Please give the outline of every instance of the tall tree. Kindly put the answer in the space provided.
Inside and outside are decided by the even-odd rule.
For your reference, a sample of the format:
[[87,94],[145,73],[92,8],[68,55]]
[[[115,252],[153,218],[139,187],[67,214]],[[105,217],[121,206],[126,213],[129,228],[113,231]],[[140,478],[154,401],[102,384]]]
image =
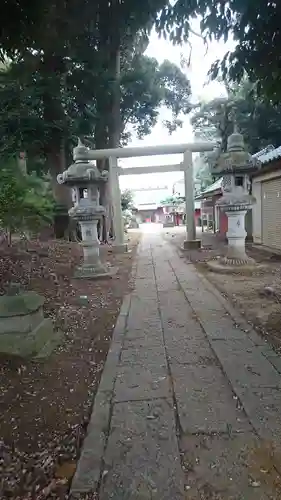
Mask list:
[[201,16],[201,28],[202,34],[206,40],[214,39],[226,41],[231,35],[236,43],[234,50],[227,53],[222,60],[216,61],[212,68],[212,74],[214,78],[220,73],[223,77],[232,81],[241,81],[246,74],[252,82],[258,82],[258,90],[276,102],[280,102],[281,96],[281,69],[280,60],[281,32],[280,28],[281,8],[281,2],[274,0],[219,0],[177,0],[163,7],[162,14],[158,17],[157,24],[159,32],[163,32],[171,38],[176,43],[189,38],[190,32],[190,21],[197,16]]
[[259,97],[257,93],[256,86],[251,84],[248,80],[244,80],[240,85],[233,85],[228,88],[228,97],[222,98],[200,103],[192,118],[192,123],[194,130],[202,134],[207,130],[212,131],[212,138],[220,141],[222,150],[226,151],[227,137],[233,132],[233,121],[235,120],[241,133],[244,135],[245,141],[250,152],[254,153],[263,148],[271,144],[275,147],[281,146],[281,105],[275,105]]
[[[160,108],[164,106],[171,111],[171,120],[164,123],[170,129],[181,125],[181,118],[191,110],[190,98],[191,94],[190,82],[182,71],[174,64],[165,60],[161,65],[154,59],[138,53],[128,61],[122,65],[122,69],[120,86],[121,98],[120,108],[121,112],[120,134],[123,145],[129,140],[132,129],[140,138],[150,133],[151,129],[155,124],[159,115]],[[30,73],[26,71],[25,63],[13,63],[7,71],[0,72],[0,101],[2,112],[0,118],[0,156],[11,156],[15,151],[26,150],[29,162],[44,159],[45,145],[48,141],[49,135],[49,122],[44,120],[43,110],[44,106],[44,90],[39,72]],[[99,117],[95,87],[98,76],[94,73],[81,68],[71,67],[66,78],[66,83],[62,93],[62,99],[66,124],[66,137],[69,142],[72,137],[83,136],[92,136],[95,146],[95,138],[94,133],[98,122],[103,118],[106,124],[110,122],[111,114]],[[106,126],[105,142],[109,141],[109,132]]]
[[[7,56],[17,62],[24,62],[27,74],[35,74],[40,79],[42,94],[42,114],[44,122],[49,125],[48,135],[44,145],[47,164],[54,177],[65,167],[65,146],[67,138],[67,123],[63,98],[63,93],[70,66],[80,67],[99,75],[96,84],[98,114],[100,118],[95,130],[96,140],[102,146],[106,129],[110,128],[111,141],[116,141],[120,128],[120,51],[122,46],[128,46],[133,40],[140,28],[146,28],[151,24],[163,2],[159,0],[145,0],[144,5],[128,0],[121,2],[117,0],[95,2],[72,0],[65,2],[61,0],[51,3],[44,0],[37,6],[30,0],[19,0],[15,2],[5,2],[1,19],[0,42],[0,53],[3,59]],[[111,123],[103,124],[102,116],[107,115],[112,112]],[[58,199],[63,195],[58,193]]]

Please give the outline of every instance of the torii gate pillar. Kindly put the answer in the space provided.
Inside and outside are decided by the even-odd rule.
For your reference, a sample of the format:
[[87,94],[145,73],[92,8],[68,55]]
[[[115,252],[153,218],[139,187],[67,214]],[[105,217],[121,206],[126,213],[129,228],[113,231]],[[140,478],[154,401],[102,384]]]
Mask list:
[[184,168],[185,199],[186,213],[186,226],[187,238],[184,242],[183,247],[184,250],[200,248],[201,246],[201,240],[196,239],[195,214],[194,193],[193,168],[192,153],[189,149],[184,152],[183,164]]
[[111,199],[112,209],[112,214],[114,233],[114,243],[112,246],[112,250],[117,253],[127,252],[128,248],[126,243],[124,241],[124,224],[122,212],[121,201],[121,193],[119,183],[118,161],[118,157],[109,157],[109,178]]

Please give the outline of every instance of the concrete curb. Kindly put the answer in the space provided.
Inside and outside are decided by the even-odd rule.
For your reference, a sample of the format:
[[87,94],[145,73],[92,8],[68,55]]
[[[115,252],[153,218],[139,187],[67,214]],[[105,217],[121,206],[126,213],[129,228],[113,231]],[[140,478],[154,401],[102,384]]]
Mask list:
[[106,446],[111,417],[111,410],[114,387],[117,374],[117,368],[119,361],[125,333],[126,326],[131,300],[131,294],[124,297],[120,312],[114,330],[110,347],[97,393],[94,402],[92,413],[76,471],[72,482],[70,494],[70,499],[78,499],[82,493],[96,492],[99,486],[102,474],[104,450]]
[[[79,499],[82,493],[97,492],[102,476],[104,451],[106,447],[110,425],[114,387],[117,374],[117,368],[119,361],[123,344],[129,311],[131,303],[131,292],[123,298],[122,305],[115,325],[109,350],[97,393],[95,397],[94,403],[86,437],[83,443],[82,449],[77,468],[71,484],[70,495],[71,499]],[[135,259],[132,265],[131,276],[133,280],[136,278],[137,268],[137,260]],[[137,250],[137,254],[141,245],[139,242]]]

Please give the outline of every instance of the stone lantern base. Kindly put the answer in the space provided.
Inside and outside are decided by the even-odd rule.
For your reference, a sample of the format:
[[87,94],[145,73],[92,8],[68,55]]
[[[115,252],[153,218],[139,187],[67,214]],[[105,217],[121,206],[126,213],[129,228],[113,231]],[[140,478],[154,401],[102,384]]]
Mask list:
[[254,260],[249,258],[248,262],[243,263],[239,264],[236,262],[235,264],[231,263],[225,258],[221,258],[207,262],[207,266],[210,271],[219,273],[224,274],[251,274],[257,271],[265,267],[257,263]]
[[242,195],[238,197],[230,193],[226,193],[219,201],[218,205],[226,215],[228,220],[228,230],[226,234],[228,242],[227,252],[225,256],[221,256],[218,260],[210,262],[210,267],[214,270],[229,272],[242,272],[243,270],[256,269],[256,264],[254,260],[246,254],[245,243],[247,233],[245,229],[245,216],[249,208],[251,208],[252,198],[248,195]]
[[77,267],[74,276],[76,278],[85,278],[92,279],[107,278],[112,276],[111,269],[105,264],[101,262],[99,254],[99,245],[92,241],[82,241],[81,245],[83,249],[83,261],[80,266]]
[[74,278],[79,279],[93,279],[110,278],[112,277],[114,273],[106,266],[101,266],[82,265],[77,267],[74,274]]

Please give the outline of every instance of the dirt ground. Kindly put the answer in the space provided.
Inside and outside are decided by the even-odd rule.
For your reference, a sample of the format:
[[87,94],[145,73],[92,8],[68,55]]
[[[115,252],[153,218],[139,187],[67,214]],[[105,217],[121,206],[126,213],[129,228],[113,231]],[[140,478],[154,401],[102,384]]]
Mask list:
[[129,254],[115,255],[103,248],[103,259],[119,269],[117,274],[110,279],[96,281],[72,279],[74,268],[81,256],[79,246],[71,243],[50,241],[44,243],[32,242],[24,249],[18,244],[10,248],[0,248],[0,293],[4,293],[8,282],[20,282],[23,289],[32,289],[45,296],[45,315],[52,318],[56,329],[60,329],[64,335],[63,341],[48,359],[38,362],[0,355],[0,499],[27,500],[68,499],[68,487],[75,471],[77,460],[86,429],[91,409],[109,347],[114,325],[124,296],[132,288],[131,266],[139,236],[136,232],[129,235]]
[[[208,260],[213,259],[220,255],[223,255],[226,249],[226,243],[211,233],[197,234],[202,239],[203,247],[201,250],[193,250],[185,253],[185,257],[193,262],[209,281],[215,285],[223,295],[231,301],[240,311],[243,314],[250,324],[255,326],[266,339],[277,351],[281,353],[281,256],[272,253],[255,247],[249,243],[247,245],[247,251],[248,255],[254,258],[258,263],[262,264],[262,268],[251,275],[237,274],[228,275],[210,272],[205,264]],[[165,238],[179,247],[182,245],[185,235],[183,228],[175,228],[165,232]]]

